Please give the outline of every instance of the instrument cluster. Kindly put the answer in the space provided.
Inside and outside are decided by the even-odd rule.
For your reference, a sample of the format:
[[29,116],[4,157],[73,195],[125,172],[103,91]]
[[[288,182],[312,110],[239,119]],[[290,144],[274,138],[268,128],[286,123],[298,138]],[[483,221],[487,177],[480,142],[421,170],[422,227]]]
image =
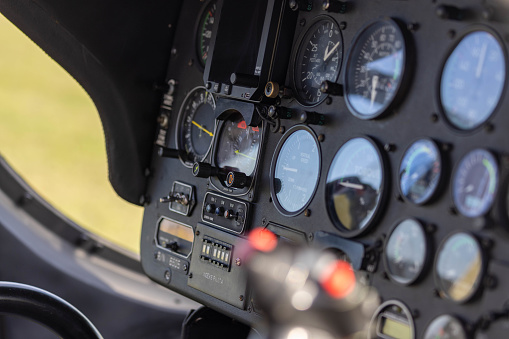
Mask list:
[[442,338],[501,337],[508,325],[509,265],[509,159],[507,64],[509,6],[502,1],[350,1],[276,0],[250,1],[249,8],[258,27],[234,29],[243,13],[234,0],[184,1],[166,80],[168,87],[162,102],[148,192],[153,200],[145,207],[140,254],[145,272],[155,281],[244,322],[256,324],[263,315],[257,313],[256,298],[246,285],[241,248],[250,229],[265,226],[284,241],[330,250],[347,259],[378,290],[382,303],[372,318],[373,333],[380,338]]

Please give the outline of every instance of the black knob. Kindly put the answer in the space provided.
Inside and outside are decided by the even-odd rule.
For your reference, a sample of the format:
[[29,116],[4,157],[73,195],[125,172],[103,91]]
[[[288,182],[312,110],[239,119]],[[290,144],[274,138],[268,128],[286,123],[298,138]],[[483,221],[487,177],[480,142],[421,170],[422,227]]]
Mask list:
[[169,243],[166,246],[166,248],[168,248],[173,251],[176,252],[178,250],[179,246],[177,242],[175,241],[173,241]]
[[317,125],[324,125],[325,123],[325,115],[314,112],[306,112],[306,111],[301,113],[300,117],[300,121],[303,123]]
[[205,211],[208,213],[214,213],[215,211],[215,205],[213,204],[207,204],[205,208]]
[[158,148],[158,155],[159,157],[172,158],[178,158],[179,156],[179,151],[175,149],[171,149],[166,147],[162,147],[162,146]]
[[226,176],[226,183],[227,187],[238,188],[243,188],[249,186],[251,183],[251,178],[245,174],[241,172],[230,171]]
[[224,212],[224,208],[220,206],[215,209],[215,214],[219,216],[223,216]]
[[347,12],[348,10],[348,2],[341,1],[337,0],[324,0],[322,4],[322,9],[327,11],[330,12],[343,14]]
[[440,18],[446,20],[453,20],[460,21],[464,19],[466,14],[465,11],[457,7],[449,5],[439,5],[436,9],[436,15]]
[[195,177],[207,178],[213,176],[218,176],[220,172],[220,169],[211,165],[207,163],[201,162],[195,162],[192,168],[192,172]]
[[224,216],[226,219],[230,219],[234,217],[235,215],[233,211],[231,210],[227,210],[224,212]]
[[257,87],[259,83],[259,77],[257,76],[247,74],[239,73],[232,73],[230,77],[230,82],[234,85],[245,87]]
[[308,11],[308,12],[312,10],[313,4],[313,0],[289,0],[289,6],[291,10],[295,11],[299,10]]
[[268,116],[274,119],[278,118],[281,119],[291,119],[293,116],[293,112],[291,109],[283,107],[278,107],[271,105],[268,110]]
[[329,81],[326,80],[321,83],[320,90],[323,93],[328,94],[334,96],[343,96],[343,86],[339,84]]

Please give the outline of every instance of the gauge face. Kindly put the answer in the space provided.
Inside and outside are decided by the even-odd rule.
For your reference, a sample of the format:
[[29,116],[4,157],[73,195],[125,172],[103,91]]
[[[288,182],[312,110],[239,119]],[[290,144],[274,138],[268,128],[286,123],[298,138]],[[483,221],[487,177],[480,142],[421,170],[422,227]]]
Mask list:
[[354,138],[345,143],[336,154],[334,158],[328,173],[326,187],[326,201],[329,214],[333,222],[343,234],[343,236],[350,237],[357,235],[365,231],[378,212],[384,190],[384,168],[379,151],[373,142],[365,138]]
[[216,153],[215,158],[217,167],[233,171],[242,172],[248,176],[252,175],[255,169],[261,140],[261,127],[254,127],[248,126],[240,113],[233,113],[223,124],[216,147]]
[[396,226],[392,232],[386,244],[384,255],[388,273],[393,280],[399,283],[406,285],[410,284],[417,280],[422,272],[427,258],[427,239],[421,224],[412,219],[407,219]]
[[198,26],[196,41],[198,57],[200,64],[204,67],[208,56],[210,40],[211,40],[212,30],[215,20],[216,8],[216,4],[217,0],[212,0],[205,9],[200,19]]
[[478,242],[472,235],[465,233],[456,233],[446,239],[439,249],[435,263],[435,274],[437,287],[441,293],[451,300],[458,302],[463,302],[468,300],[475,294],[478,289],[482,279],[483,263],[482,251]]
[[415,339],[415,330],[414,321],[410,312],[404,304],[396,300],[389,300],[380,305],[376,311],[371,321],[370,327],[372,336],[367,336],[370,338],[401,339]]
[[421,139],[412,144],[405,153],[402,160],[399,171],[399,182],[402,195],[415,204],[421,204],[427,202],[433,195],[438,187],[441,175],[442,163],[439,149],[435,143],[428,139]]
[[295,215],[303,211],[310,201],[313,196],[318,184],[321,160],[318,142],[312,131],[307,127],[303,126],[299,126],[288,131],[281,141],[276,150],[276,156],[272,169],[273,176],[272,181],[272,191],[277,208],[285,215]]
[[384,113],[394,100],[403,80],[406,62],[406,49],[404,37],[398,25],[391,18],[375,21],[358,34],[348,55],[345,82],[345,89],[347,106],[354,115],[362,119],[372,119]]
[[296,57],[294,71],[294,83],[296,91],[296,95],[299,102],[304,105],[315,105],[323,101],[327,96],[320,91],[321,83],[326,80],[336,82],[339,74],[343,57],[343,40],[341,32],[337,23],[332,18],[324,17],[313,24],[306,32],[300,44]]
[[493,203],[498,184],[498,166],[495,157],[489,151],[482,149],[477,149],[467,154],[460,162],[455,174],[453,184],[453,196],[454,202],[459,212],[468,217],[474,218],[479,217],[487,213],[491,207]]
[[441,315],[434,319],[428,326],[425,332],[423,339],[467,339],[467,335],[462,323],[456,317],[449,315]]
[[464,36],[448,58],[443,69],[440,85],[440,99],[443,110],[449,122],[455,127],[462,130],[470,130],[476,128],[487,120],[495,109],[501,97],[505,82],[506,72],[505,55],[497,39],[491,34],[485,31],[476,31]]
[[206,156],[210,149],[215,130],[215,102],[213,96],[203,87],[197,87],[190,92],[186,97],[181,107],[179,114],[179,120],[176,133],[177,139],[177,146],[184,156],[182,160],[185,165],[189,167],[195,162],[201,162]]

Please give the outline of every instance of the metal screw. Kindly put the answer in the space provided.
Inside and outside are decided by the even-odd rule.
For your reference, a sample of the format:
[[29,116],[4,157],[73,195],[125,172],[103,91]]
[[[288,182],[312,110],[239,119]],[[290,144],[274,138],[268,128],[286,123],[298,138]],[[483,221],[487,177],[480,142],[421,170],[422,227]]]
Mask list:
[[191,58],[188,62],[188,66],[192,66],[194,62],[193,58],[192,60]]
[[308,238],[310,241],[313,240],[314,236],[313,233],[309,233],[308,236]]
[[395,151],[396,147],[394,144],[390,144],[388,143],[384,145],[384,150],[387,152],[391,152]]
[[420,28],[419,24],[414,22],[415,23],[410,23],[407,25],[407,29],[411,32],[415,32]]
[[189,279],[192,279],[193,277],[193,273],[189,273]]
[[188,270],[188,265],[186,264],[183,265],[183,270],[186,271]]
[[436,123],[439,119],[438,114],[434,113],[432,113],[430,117],[431,122]]
[[306,209],[304,213],[304,216],[309,217],[311,216],[311,210],[310,209]]
[[482,238],[481,244],[483,247],[483,248],[487,249],[491,249],[494,244],[493,240],[492,240],[488,238],[484,238],[483,240]]
[[441,147],[444,152],[448,152],[452,149],[452,145],[448,143],[443,143],[441,146]]
[[264,227],[267,223],[267,220],[264,216],[264,218],[262,218],[262,224]]
[[494,125],[488,122],[488,123],[485,124],[484,127],[485,132],[489,133],[493,132],[494,128]]
[[198,230],[197,229],[195,233],[197,237],[198,236],[200,235],[200,231]]
[[148,168],[146,168],[144,172],[145,177],[148,177],[152,175],[150,174],[152,174],[150,169]]
[[327,97],[325,102],[327,106],[328,105],[331,105],[333,100],[332,101],[332,97],[328,96],[330,97]]
[[400,195],[402,194],[396,194],[396,200],[401,201],[399,202],[403,202],[404,201],[402,196]]
[[434,233],[436,230],[436,225],[429,223],[427,225],[426,223],[425,229],[426,227],[426,232],[430,233]]
[[306,21],[303,17],[299,22],[300,26],[305,26],[306,25]]
[[244,296],[242,295],[240,295],[239,298],[240,301],[243,301],[244,300]]
[[415,309],[412,311],[412,314],[413,318],[417,318],[421,315],[420,314],[419,310]]
[[437,289],[433,289],[432,294],[433,292],[433,296],[438,297],[440,297],[440,294],[438,290]]
[[320,134],[318,137],[318,141],[322,142],[326,139],[325,138],[324,134]]
[[247,309],[250,314],[252,312],[252,308],[250,305]]
[[456,31],[451,29],[452,30],[449,30],[447,34],[450,39],[453,39],[456,35]]
[[241,259],[240,258],[236,258],[235,260],[235,264],[238,266],[241,266]]
[[388,280],[389,278],[388,274],[385,272],[383,272],[382,275],[382,277],[384,280]]
[[282,126],[279,128],[279,132],[280,134],[284,134],[285,130],[284,126]]
[[341,21],[343,22],[340,22],[339,27],[341,30],[345,30],[347,27],[347,23],[345,21]]
[[172,56],[175,56],[177,53],[177,49],[176,48],[172,48],[171,53]]
[[458,212],[455,206],[450,206],[449,209],[449,213],[453,215],[457,215]]
[[171,279],[171,272],[168,270],[167,269],[164,273],[164,278],[167,283],[169,283]]

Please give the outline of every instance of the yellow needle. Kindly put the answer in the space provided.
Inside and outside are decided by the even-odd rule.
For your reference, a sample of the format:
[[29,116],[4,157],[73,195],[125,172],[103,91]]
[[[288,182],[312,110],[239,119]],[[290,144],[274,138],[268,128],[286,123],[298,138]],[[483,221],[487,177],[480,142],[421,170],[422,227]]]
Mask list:
[[252,160],[256,161],[256,159],[252,157],[242,153],[238,150],[235,150],[235,154],[237,154],[248,158]]
[[210,136],[213,137],[213,133],[212,133],[200,125],[201,124],[196,123],[193,119],[192,124],[193,124],[206,133]]

